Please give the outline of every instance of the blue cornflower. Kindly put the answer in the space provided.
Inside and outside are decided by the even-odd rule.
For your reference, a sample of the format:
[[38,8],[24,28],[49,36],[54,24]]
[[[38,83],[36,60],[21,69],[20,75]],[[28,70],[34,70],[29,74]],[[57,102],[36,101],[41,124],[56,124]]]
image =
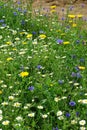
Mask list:
[[4,19],[2,19],[1,18],[0,23],[4,23]]
[[66,117],[70,117],[70,113],[67,112],[65,115]]
[[43,67],[40,65],[38,65],[37,68],[40,69]]
[[13,12],[14,16],[17,16],[17,12]]
[[29,85],[28,90],[33,91],[34,90],[34,86],[30,86]]
[[82,58],[81,57],[80,62],[85,62],[84,58]]
[[53,130],[59,130],[58,127],[54,128],[53,126]]
[[81,74],[78,72],[76,75],[77,78],[82,78]]
[[59,85],[60,84],[63,84],[64,82],[64,80],[58,80]]
[[76,105],[76,104],[74,101],[70,101],[69,103],[70,107],[71,105],[72,107]]
[[71,77],[76,77],[76,73],[74,72],[72,72],[71,75]]
[[63,42],[63,40],[62,39],[58,39],[57,42],[58,44],[62,44]]

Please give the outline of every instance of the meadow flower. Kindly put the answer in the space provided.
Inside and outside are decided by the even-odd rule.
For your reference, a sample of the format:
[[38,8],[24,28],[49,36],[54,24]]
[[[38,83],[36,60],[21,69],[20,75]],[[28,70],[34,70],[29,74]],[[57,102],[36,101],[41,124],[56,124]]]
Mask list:
[[16,118],[17,121],[22,121],[24,119],[20,116],[19,116],[17,117]]
[[37,106],[38,109],[43,109],[43,106]]
[[7,61],[12,61],[13,59],[14,58],[11,57],[7,58]]
[[82,102],[83,104],[87,104],[87,99],[83,99]]
[[80,120],[79,123],[80,125],[84,126],[86,124],[86,120]]
[[59,85],[60,84],[63,84],[64,82],[64,80],[58,80]]
[[79,18],[82,18],[84,16],[81,14],[75,15]]
[[29,112],[28,117],[34,117],[35,115],[35,113],[30,113]]
[[6,120],[1,123],[4,125],[9,125],[10,121],[8,120]]
[[58,111],[57,114],[57,116],[60,116],[64,113],[62,111]]
[[66,117],[70,117],[71,116],[70,113],[67,112],[65,115]]
[[5,101],[1,103],[3,106],[7,106],[8,104],[8,102],[5,102]]
[[50,6],[51,9],[55,9],[56,7],[56,5],[54,5]]
[[5,43],[8,45],[11,45],[13,43],[9,41]]
[[44,34],[40,34],[39,37],[41,39],[45,39],[46,37],[46,35]]
[[21,103],[17,102],[16,102],[12,105],[15,107],[20,107],[21,105]]
[[42,118],[44,118],[44,119],[48,117],[48,115],[46,114],[42,114]]
[[64,116],[58,116],[59,121],[60,120],[63,120],[64,118]]
[[55,97],[54,100],[56,102],[60,101],[61,99],[59,97]]
[[77,25],[78,24],[74,23],[73,22],[72,27],[76,27]]
[[86,130],[86,127],[80,127],[80,130]]
[[26,37],[26,38],[31,39],[32,38],[32,34],[28,34]]
[[9,100],[13,100],[14,98],[14,96],[9,96],[8,98]]
[[65,44],[70,44],[70,42],[68,41],[62,43],[64,44],[67,45]]
[[85,67],[83,66],[79,66],[77,67],[81,70],[85,70]]
[[77,122],[76,120],[71,120],[71,124],[73,125],[78,123]]
[[58,127],[54,128],[54,126],[52,130],[59,130]]
[[34,86],[30,86],[29,85],[28,90],[33,91],[34,90]]
[[73,19],[74,17],[75,19],[76,15],[73,15],[69,14],[68,17]]
[[70,107],[71,105],[72,107],[76,105],[76,104],[74,101],[70,101],[69,103]]
[[57,42],[58,44],[62,44],[63,42],[63,40],[62,39],[58,39]]
[[28,76],[29,74],[29,72],[25,71],[24,71],[19,74],[22,78]]

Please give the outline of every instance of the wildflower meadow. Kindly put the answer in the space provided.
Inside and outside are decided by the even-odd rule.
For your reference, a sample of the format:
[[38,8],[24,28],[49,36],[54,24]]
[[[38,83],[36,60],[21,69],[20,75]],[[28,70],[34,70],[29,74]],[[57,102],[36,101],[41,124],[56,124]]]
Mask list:
[[64,11],[61,7],[62,14],[61,19],[58,15],[56,11],[56,6],[54,5],[49,8],[49,10],[40,8],[41,9],[35,10],[32,7],[32,1],[28,4],[22,5],[24,4],[20,1],[14,4],[13,2],[5,2],[1,1],[0,4],[0,130],[87,130],[87,19],[81,14],[72,14],[72,10],[70,10],[70,5],[67,9],[67,13],[64,17]]

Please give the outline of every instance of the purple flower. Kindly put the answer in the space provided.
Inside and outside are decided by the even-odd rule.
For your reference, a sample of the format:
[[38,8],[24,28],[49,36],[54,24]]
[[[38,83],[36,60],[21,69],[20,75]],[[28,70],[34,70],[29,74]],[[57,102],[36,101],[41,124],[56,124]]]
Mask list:
[[71,77],[76,77],[76,73],[74,72],[72,72]]
[[65,115],[66,117],[70,117],[70,113],[67,112]]
[[64,10],[64,8],[62,8],[62,13]]
[[17,12],[13,12],[14,16],[17,16]]
[[76,104],[74,101],[70,101],[69,103],[70,107],[71,105],[72,107],[76,105]]
[[60,84],[63,84],[64,82],[64,80],[58,80],[59,85]]
[[81,74],[78,72],[76,75],[77,78],[82,78]]
[[54,128],[53,126],[53,130],[59,130],[58,127]]
[[40,69],[43,67],[40,65],[38,65],[37,68]]
[[34,86],[30,86],[29,85],[28,90],[33,91],[34,90]]
[[58,39],[57,42],[58,44],[62,44],[63,42],[63,40],[62,39]]

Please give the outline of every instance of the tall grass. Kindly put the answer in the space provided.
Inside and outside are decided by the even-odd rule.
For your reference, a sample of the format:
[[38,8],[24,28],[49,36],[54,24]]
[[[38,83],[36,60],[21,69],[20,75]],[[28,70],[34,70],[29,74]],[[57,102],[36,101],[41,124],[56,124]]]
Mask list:
[[87,62],[87,36],[86,27],[87,23],[83,20],[83,16],[81,14],[75,15],[69,15],[69,11],[64,20],[60,20],[56,12],[56,6],[51,6],[50,10],[44,14],[38,10],[35,14],[34,14],[31,1],[30,5],[23,6],[23,4],[19,2],[14,4],[11,2],[3,3],[5,2],[0,2],[0,129],[3,130],[83,130],[87,129],[87,111],[86,113],[87,105],[87,91],[86,87],[87,83],[87,70],[86,66]]

